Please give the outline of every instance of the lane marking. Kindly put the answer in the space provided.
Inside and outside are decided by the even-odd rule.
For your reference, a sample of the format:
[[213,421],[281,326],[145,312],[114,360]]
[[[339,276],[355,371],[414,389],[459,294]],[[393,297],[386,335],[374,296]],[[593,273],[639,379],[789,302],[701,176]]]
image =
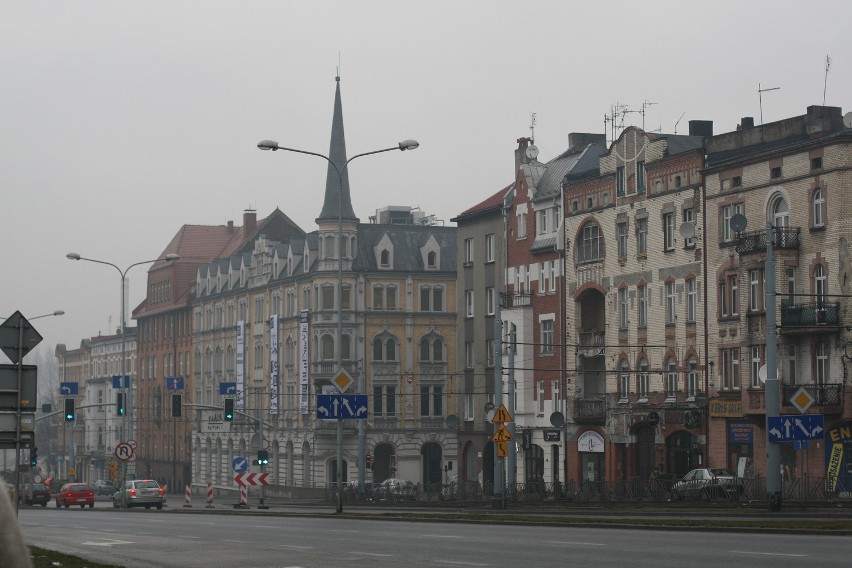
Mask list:
[[810,555],[805,554],[784,553],[762,552],[744,551],[732,550],[728,552],[735,554],[756,555],[774,556],[791,557],[806,557]]
[[280,544],[276,545],[272,545],[275,547],[293,550],[313,550],[316,548],[313,546],[303,546],[295,545]]
[[373,553],[369,552],[353,551],[349,551],[348,553],[362,556],[379,557],[389,557],[394,556],[391,554]]
[[111,539],[100,539],[105,542],[84,542],[80,545],[101,546],[111,546],[115,545],[136,544],[132,541],[127,541]]
[[490,564],[458,561],[444,560],[439,559],[434,561],[436,564],[458,566],[464,566],[483,567],[487,567],[492,565]]
[[606,546],[605,543],[581,542],[563,541],[548,541],[549,544],[563,545],[580,546]]
[[457,535],[449,535],[429,534],[420,535],[421,537],[432,538],[441,538],[456,539],[460,539],[464,538],[464,537]]

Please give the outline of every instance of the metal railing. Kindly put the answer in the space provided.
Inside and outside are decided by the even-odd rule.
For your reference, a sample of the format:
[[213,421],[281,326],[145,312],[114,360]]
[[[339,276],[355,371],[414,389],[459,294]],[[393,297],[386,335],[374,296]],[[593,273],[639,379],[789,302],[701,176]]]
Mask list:
[[[760,230],[738,233],[735,238],[735,250],[740,254],[750,254],[764,252],[766,251],[766,229],[760,229]],[[773,248],[777,250],[784,249],[798,249],[800,245],[800,228],[779,227],[772,229],[773,241]]]

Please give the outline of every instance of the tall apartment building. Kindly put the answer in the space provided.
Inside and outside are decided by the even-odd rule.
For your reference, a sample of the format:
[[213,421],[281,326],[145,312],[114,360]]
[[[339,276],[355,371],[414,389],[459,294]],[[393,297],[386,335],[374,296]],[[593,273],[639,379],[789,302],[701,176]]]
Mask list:
[[704,368],[704,322],[701,308],[704,298],[703,252],[700,244],[703,150],[701,134],[709,134],[710,124],[694,121],[688,136],[651,133],[630,126],[601,154],[594,168],[568,173],[564,180],[565,233],[565,330],[568,411],[567,478],[593,490],[603,482],[636,477],[647,480],[656,466],[677,477],[703,461],[703,450],[706,440]]
[[[727,467],[745,476],[766,475],[766,443],[771,434],[766,431],[765,373],[767,316],[765,299],[767,294],[776,294],[777,358],[782,416],[795,419],[801,414],[792,401],[801,388],[805,394],[797,401],[809,403],[806,413],[823,415],[825,439],[802,444],[783,435],[780,441],[783,476],[799,477],[806,473],[826,477],[828,489],[848,491],[852,484],[852,394],[848,385],[850,327],[849,304],[852,282],[849,277],[852,207],[846,199],[852,188],[852,120],[835,107],[810,106],[806,114],[756,127],[752,118],[744,118],[735,131],[708,138],[706,148],[706,245],[710,293],[707,298],[709,316],[710,460],[715,466]],[[775,290],[767,290],[765,273],[767,240],[771,240],[775,264]],[[738,214],[745,217],[745,229],[733,221]]]

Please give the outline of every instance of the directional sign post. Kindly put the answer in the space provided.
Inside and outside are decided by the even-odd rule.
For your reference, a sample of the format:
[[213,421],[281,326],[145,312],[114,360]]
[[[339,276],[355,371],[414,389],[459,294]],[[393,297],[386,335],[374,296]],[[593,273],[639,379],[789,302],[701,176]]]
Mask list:
[[236,382],[219,382],[219,395],[236,395],[237,390],[236,387]]
[[70,396],[78,395],[78,382],[60,382],[60,394],[63,395],[72,395]]
[[774,442],[800,441],[824,439],[824,416],[815,414],[807,414],[798,416],[792,415],[787,415],[768,418],[768,442]]
[[170,391],[184,390],[184,376],[178,376],[174,377],[167,377],[167,389]]
[[364,420],[368,418],[368,395],[342,395],[317,395],[317,418],[322,420],[349,419],[355,419]]
[[248,486],[252,485],[257,486],[268,486],[269,484],[268,477],[269,479],[269,473],[239,473],[234,476],[234,481],[239,485],[244,486]]
[[235,456],[232,462],[232,468],[235,473],[243,473],[247,471],[248,467],[248,461],[245,457],[241,456]]

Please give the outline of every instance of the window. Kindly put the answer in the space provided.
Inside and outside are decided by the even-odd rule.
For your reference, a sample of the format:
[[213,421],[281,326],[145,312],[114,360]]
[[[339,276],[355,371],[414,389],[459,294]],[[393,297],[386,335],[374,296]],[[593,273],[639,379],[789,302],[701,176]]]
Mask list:
[[[695,219],[694,209],[690,207],[683,210],[682,214],[682,218],[684,223],[689,223],[693,225],[693,233],[694,235]],[[684,248],[695,248],[695,237],[693,236],[684,239]]]
[[797,358],[796,345],[792,344],[787,346],[788,361],[787,370],[787,381],[789,385],[797,385]]
[[472,369],[474,366],[474,351],[473,346],[474,346],[472,341],[467,341],[469,342],[465,342],[465,365],[467,369]]
[[730,349],[731,359],[731,388],[735,389],[739,389],[741,384],[740,378],[739,353],[739,349]]
[[761,366],[761,350],[760,346],[752,346],[750,349],[750,368],[751,388],[758,388],[760,385],[760,381],[759,374]]
[[486,314],[490,316],[495,315],[496,303],[496,293],[494,287],[486,287]]
[[572,213],[576,213],[579,209],[579,202],[577,199],[573,199],[571,203],[571,211]]
[[696,323],[697,301],[697,284],[695,278],[686,280],[687,302],[686,317],[687,323]]
[[773,200],[771,209],[773,213],[773,226],[777,228],[789,227],[789,206],[785,198],[779,194]]
[[549,263],[549,269],[550,273],[549,278],[549,291],[555,292],[556,288],[557,264],[557,260],[551,260]]
[[624,167],[619,165],[616,169],[616,191],[617,197],[623,197],[625,194],[625,190]]
[[731,381],[729,364],[730,352],[729,350],[720,350],[720,385],[722,390],[731,389],[730,381]]
[[473,263],[474,259],[474,241],[472,238],[464,239],[464,263],[469,264]]
[[581,240],[580,244],[577,248],[577,262],[580,263],[598,260],[601,258],[602,250],[602,236],[598,225],[594,221],[586,223],[583,227]]
[[827,344],[820,342],[815,345],[815,377],[817,385],[826,385],[829,381],[828,352]]
[[815,157],[811,159],[811,169],[813,170],[817,170],[822,168],[822,157]]
[[821,189],[817,188],[813,194],[813,227],[825,227],[825,199]]
[[770,171],[770,178],[773,179],[777,179],[781,178],[782,174],[782,168],[779,166],[775,167],[772,167]]
[[679,189],[682,185],[682,179],[680,175],[675,175],[674,178],[674,187]]
[[538,415],[544,415],[545,389],[545,382],[541,379],[538,383],[538,398],[537,396],[538,404]]
[[442,386],[438,385],[421,385],[421,417],[439,417],[443,415],[443,393]]
[[675,232],[675,221],[673,212],[663,213],[663,231],[664,251],[670,251],[674,249],[675,243],[674,230]]
[[617,223],[617,246],[619,259],[625,259],[627,255],[628,231],[628,225],[626,221]]
[[373,285],[373,310],[395,310],[397,305],[396,298],[397,290],[396,286],[378,285]]
[[672,280],[665,283],[666,319],[666,325],[672,325],[676,323],[676,293],[675,282]]
[[547,209],[537,211],[537,233],[540,235],[547,234],[549,231],[548,226],[548,222],[549,218]]
[[474,294],[473,290],[465,290],[465,315],[469,318],[474,316]]
[[644,258],[647,253],[647,218],[636,218],[637,246],[637,254],[640,258]]
[[374,386],[373,401],[374,406],[373,411],[373,416],[378,417],[392,417],[396,415],[395,409],[396,403],[395,386]]
[[396,338],[388,333],[384,333],[374,338],[373,343],[373,360],[379,362],[396,362],[397,360]]
[[727,279],[727,285],[729,296],[730,315],[734,316],[738,315],[738,304],[739,300],[738,295],[738,278],[736,274],[732,275],[729,275]]
[[587,209],[592,209],[594,206],[594,198],[590,196],[586,198],[586,205]]
[[760,311],[763,309],[762,286],[762,271],[758,269],[753,269],[749,271],[749,311]]
[[792,304],[795,300],[795,291],[796,289],[795,284],[796,276],[796,272],[794,267],[786,267],[785,270],[786,283],[787,289],[788,301]]
[[822,264],[817,264],[814,269],[813,274],[813,290],[818,309],[822,309],[826,301],[827,285],[825,270]]
[[321,358],[326,361],[335,359],[334,341],[334,337],[330,334],[323,334],[320,339]]
[[675,361],[673,357],[670,357],[667,362],[666,369],[666,395],[668,399],[675,399],[677,392],[677,369]]
[[380,267],[390,267],[390,251],[383,249],[380,254]]
[[636,166],[636,192],[640,194],[645,193],[646,182],[645,161],[637,161]]
[[648,318],[648,290],[647,285],[642,284],[637,287],[638,320],[638,326],[640,329],[647,328]]
[[485,262],[490,263],[495,261],[495,234],[487,234],[485,237]]
[[443,301],[443,287],[437,286],[421,286],[421,296],[420,300],[421,304],[421,311],[430,312],[440,312],[444,310]]
[[320,310],[333,310],[335,307],[334,290],[334,286],[330,285],[324,285],[320,287]]
[[544,319],[540,321],[541,331],[541,353],[553,353],[554,329],[554,319]]
[[467,421],[472,421],[474,418],[474,396],[471,394],[464,394],[464,419]]
[[560,380],[553,380],[551,383],[551,397],[554,411],[562,411],[562,403],[560,395]]
[[649,366],[646,359],[641,359],[638,366],[637,391],[640,400],[647,401],[649,390]]
[[693,398],[699,393],[698,384],[698,372],[697,363],[695,357],[690,357],[688,364],[688,383],[687,387],[688,391],[688,397]]
[[619,330],[627,330],[628,326],[628,290],[626,285],[618,290]]
[[629,369],[627,361],[622,361],[621,366],[619,379],[619,394],[621,399],[625,401],[629,397],[630,391],[630,380]]
[[737,188],[742,187],[742,177],[740,176],[733,176],[731,182],[732,189],[733,188]]
[[526,234],[527,230],[526,225],[526,220],[527,212],[517,212],[517,239],[522,239],[526,238]]
[[493,369],[495,362],[496,358],[497,342],[494,340],[486,340],[486,366]]
[[437,265],[437,255],[435,251],[429,251],[427,255],[427,267],[430,268],[435,268]]
[[443,339],[433,334],[431,334],[421,339],[420,344],[420,361],[430,363],[443,363]]
[[732,217],[737,214],[742,214],[743,210],[743,204],[734,204],[733,205],[729,205],[722,208],[722,224],[721,233],[723,242],[731,242],[735,236],[735,235],[730,223]]

